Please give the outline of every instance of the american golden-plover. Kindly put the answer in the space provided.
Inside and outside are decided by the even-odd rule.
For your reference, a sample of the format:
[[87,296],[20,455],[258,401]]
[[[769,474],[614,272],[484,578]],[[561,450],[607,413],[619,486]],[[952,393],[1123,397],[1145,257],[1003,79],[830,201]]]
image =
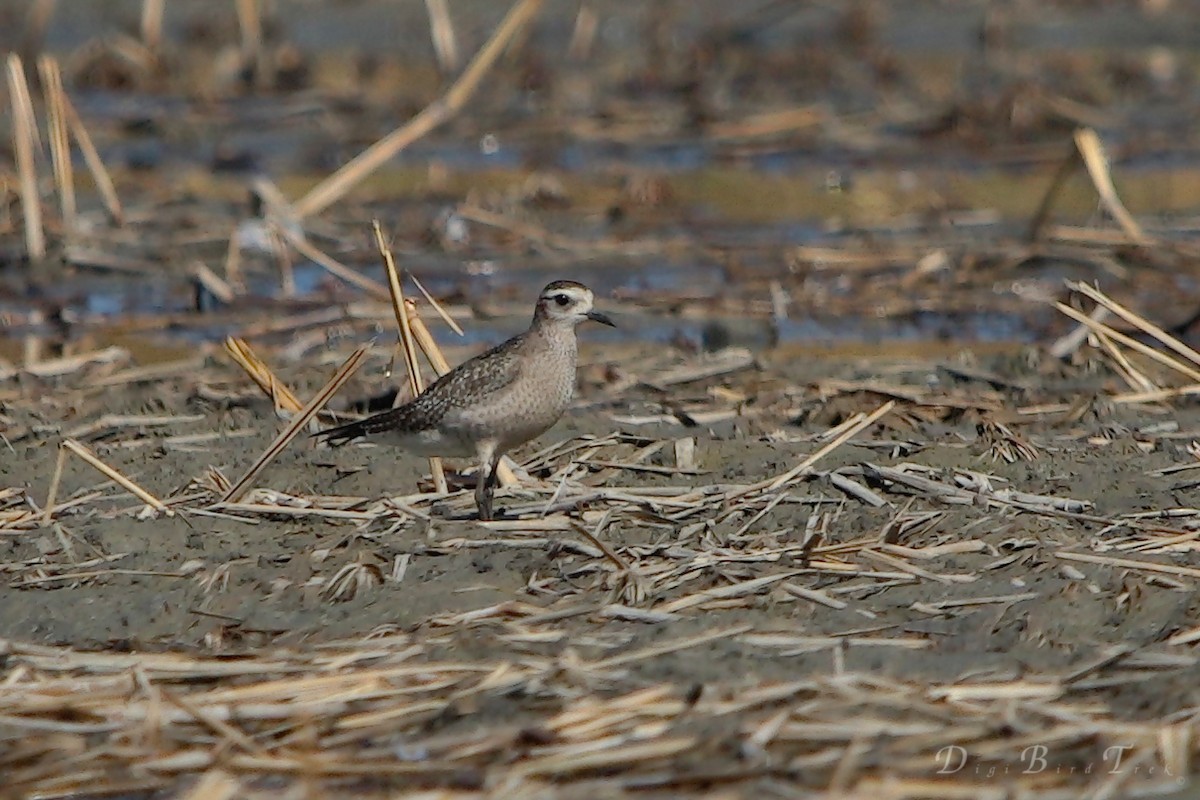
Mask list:
[[615,327],[609,317],[593,309],[593,292],[578,282],[563,280],[548,283],[539,296],[529,329],[451,370],[405,405],[344,425],[320,431],[317,436],[336,444],[363,436],[373,436],[418,455],[457,458],[477,457],[479,465],[475,496],[481,520],[492,520],[497,464],[506,452],[542,434],[556,423],[572,401],[576,379],[577,351],[576,326],[587,319]]

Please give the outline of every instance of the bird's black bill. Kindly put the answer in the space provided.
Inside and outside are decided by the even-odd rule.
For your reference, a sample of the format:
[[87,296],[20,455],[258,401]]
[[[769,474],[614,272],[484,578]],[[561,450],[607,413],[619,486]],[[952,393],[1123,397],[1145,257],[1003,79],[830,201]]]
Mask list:
[[617,327],[613,321],[606,315],[597,311],[594,310],[587,312],[586,317],[591,320],[610,327]]

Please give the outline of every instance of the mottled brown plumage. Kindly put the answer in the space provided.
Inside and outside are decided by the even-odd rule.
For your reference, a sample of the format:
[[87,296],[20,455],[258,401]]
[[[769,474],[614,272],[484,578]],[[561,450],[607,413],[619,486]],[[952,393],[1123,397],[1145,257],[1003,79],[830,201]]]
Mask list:
[[569,406],[573,395],[577,357],[575,327],[587,318],[612,326],[611,320],[592,309],[593,295],[587,287],[573,281],[554,281],[541,291],[531,325],[526,331],[454,368],[407,404],[360,421],[320,431],[317,435],[335,444],[370,435],[424,456],[477,457],[480,466],[476,494],[481,519],[491,519],[496,466],[504,453],[548,430]]

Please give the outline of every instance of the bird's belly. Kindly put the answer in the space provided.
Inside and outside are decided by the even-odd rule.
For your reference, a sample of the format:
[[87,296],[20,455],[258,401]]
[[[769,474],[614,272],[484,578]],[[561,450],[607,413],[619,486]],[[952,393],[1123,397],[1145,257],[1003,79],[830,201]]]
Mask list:
[[476,448],[473,439],[464,432],[460,433],[436,428],[415,432],[391,432],[378,436],[378,442],[399,447],[413,454],[428,457],[467,458],[476,456]]
[[502,453],[539,436],[555,424],[560,417],[565,405],[555,401],[543,402],[527,405],[516,412],[501,413],[498,409],[477,409],[463,414],[457,421],[474,439],[496,441]]

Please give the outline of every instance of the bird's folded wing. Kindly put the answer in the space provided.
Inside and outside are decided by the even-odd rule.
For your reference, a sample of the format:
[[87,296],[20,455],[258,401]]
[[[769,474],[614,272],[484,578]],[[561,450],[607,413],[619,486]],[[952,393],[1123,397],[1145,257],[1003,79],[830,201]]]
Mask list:
[[464,363],[442,376],[419,396],[405,405],[379,413],[365,419],[322,430],[314,435],[335,444],[363,436],[385,432],[415,432],[437,426],[448,413],[487,402],[488,398],[504,390],[516,380],[519,375],[521,360],[516,353],[516,339],[504,343]]

